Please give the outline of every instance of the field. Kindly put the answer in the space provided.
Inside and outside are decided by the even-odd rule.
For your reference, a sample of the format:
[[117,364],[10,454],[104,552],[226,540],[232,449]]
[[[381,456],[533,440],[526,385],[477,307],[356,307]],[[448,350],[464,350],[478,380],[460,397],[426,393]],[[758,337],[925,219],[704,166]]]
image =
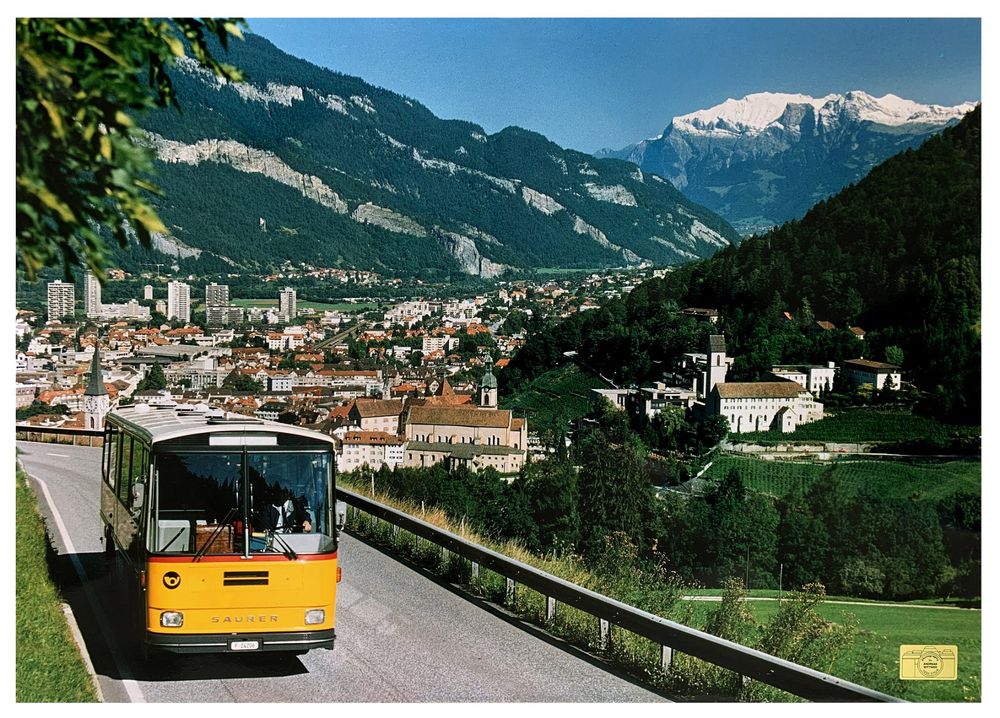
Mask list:
[[[817,606],[817,612],[826,620],[841,623],[853,616],[858,625],[859,633],[852,647],[832,664],[829,672],[911,701],[961,701],[981,699],[981,652],[982,648],[981,611],[965,609],[947,609],[916,607],[903,604],[865,605],[844,605],[825,603]],[[904,681],[898,679],[898,664],[899,648],[901,644],[958,645],[958,681]],[[748,605],[757,621],[766,621],[777,612],[778,603],[774,601],[749,601]],[[692,623],[697,628],[714,604],[709,602],[697,602]]]
[[823,476],[836,477],[852,488],[868,487],[886,497],[922,500],[938,500],[957,492],[980,493],[982,462],[973,460],[936,461],[932,460],[901,461],[897,460],[842,459],[830,462],[770,461],[749,457],[725,455],[717,458],[703,477],[720,480],[732,469],[738,470],[746,486],[755,491],[777,497],[785,495],[796,485],[803,487]]
[[[371,311],[380,308],[380,304],[373,302],[361,302],[355,303],[349,302],[327,303],[299,300],[296,305],[300,309],[310,309],[318,311],[338,311],[350,313],[357,313]],[[230,301],[234,306],[246,307],[254,306],[259,307],[270,307],[278,305],[278,298],[253,298],[249,299],[234,299]]]
[[945,443],[956,437],[979,436],[980,428],[949,424],[932,419],[898,411],[883,411],[868,409],[849,409],[800,427],[791,436],[773,432],[750,433],[729,436],[734,441],[770,444],[796,442],[879,443],[890,443],[927,440]]
[[588,413],[596,395],[590,389],[607,388],[605,383],[598,378],[581,370],[574,364],[568,364],[547,372],[536,378],[515,394],[500,400],[500,407],[528,415],[529,427],[548,429],[557,415],[567,420],[574,420]]

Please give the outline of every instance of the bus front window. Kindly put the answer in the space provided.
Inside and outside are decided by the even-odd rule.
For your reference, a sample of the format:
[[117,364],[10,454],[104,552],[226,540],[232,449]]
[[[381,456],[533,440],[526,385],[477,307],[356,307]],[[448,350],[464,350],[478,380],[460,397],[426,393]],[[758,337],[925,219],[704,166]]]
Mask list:
[[257,532],[274,532],[282,534],[315,534],[328,536],[332,534],[328,521],[328,497],[330,481],[330,463],[328,454],[316,452],[262,452],[248,454],[248,471],[250,488],[252,529]]
[[190,453],[161,453],[156,460],[157,479],[154,500],[154,518],[149,535],[149,550],[155,552],[183,553],[228,554],[238,550],[233,541],[239,535],[242,516],[240,495],[242,480],[242,455],[238,453]]

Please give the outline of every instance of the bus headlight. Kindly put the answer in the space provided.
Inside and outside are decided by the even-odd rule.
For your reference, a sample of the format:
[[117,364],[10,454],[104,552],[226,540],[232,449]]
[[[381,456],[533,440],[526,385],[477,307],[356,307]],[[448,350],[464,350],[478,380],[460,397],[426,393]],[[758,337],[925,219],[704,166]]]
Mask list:
[[325,623],[325,609],[311,609],[306,611],[305,616],[305,625],[315,625]]
[[183,627],[183,613],[178,611],[167,611],[161,613],[160,618],[161,627]]

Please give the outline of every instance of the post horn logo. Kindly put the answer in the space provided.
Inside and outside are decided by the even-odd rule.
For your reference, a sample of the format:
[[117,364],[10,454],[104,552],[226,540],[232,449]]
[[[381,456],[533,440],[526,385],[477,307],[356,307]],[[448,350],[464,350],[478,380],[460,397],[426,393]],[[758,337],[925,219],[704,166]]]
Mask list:
[[177,572],[172,571],[165,573],[162,580],[164,585],[167,589],[175,589],[180,585],[181,581],[180,575]]

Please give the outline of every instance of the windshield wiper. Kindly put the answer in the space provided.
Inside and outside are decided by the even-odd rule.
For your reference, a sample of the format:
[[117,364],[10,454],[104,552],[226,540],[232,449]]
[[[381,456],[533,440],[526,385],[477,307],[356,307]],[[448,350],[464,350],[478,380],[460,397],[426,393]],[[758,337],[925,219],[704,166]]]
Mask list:
[[193,562],[199,561],[207,551],[210,546],[212,545],[223,529],[227,526],[230,519],[236,511],[236,507],[230,509],[222,521],[208,539],[198,551],[194,557]]
[[277,530],[273,530],[271,533],[272,538],[276,538],[283,548],[284,549],[283,553],[289,560],[293,560],[297,559],[297,554],[280,535]]

